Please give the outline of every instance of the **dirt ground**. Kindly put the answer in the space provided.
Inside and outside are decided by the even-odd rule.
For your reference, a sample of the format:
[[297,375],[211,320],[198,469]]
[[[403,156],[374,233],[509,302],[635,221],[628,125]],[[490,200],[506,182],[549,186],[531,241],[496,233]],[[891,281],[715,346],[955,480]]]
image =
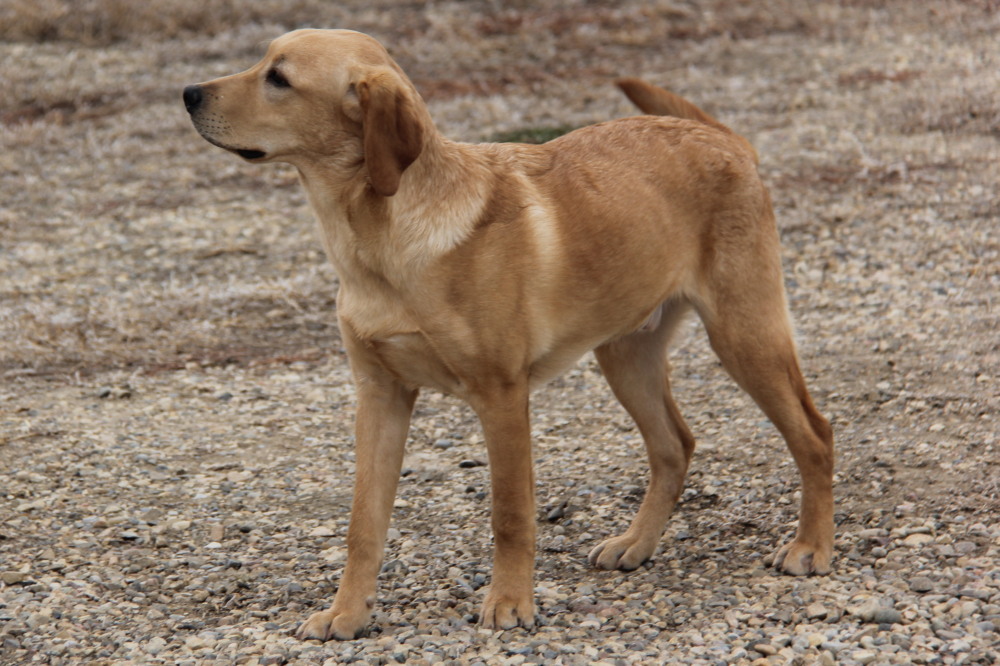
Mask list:
[[[474,663],[994,663],[1000,656],[1000,303],[1000,7],[994,2],[664,0],[649,2],[261,2],[171,0],[152,13],[110,0],[93,0],[77,11],[50,0],[0,7],[0,548],[0,663],[338,663],[351,660]],[[832,577],[801,581],[767,574],[759,562],[793,530],[799,477],[775,430],[719,368],[696,321],[686,326],[673,354],[676,397],[699,443],[686,491],[656,558],[633,576],[589,570],[584,555],[594,542],[626,526],[641,497],[646,472],[640,439],[588,357],[534,398],[540,529],[538,634],[485,635],[472,624],[490,561],[485,453],[473,413],[452,398],[426,393],[418,402],[373,632],[353,645],[298,645],[290,635],[299,620],[331,598],[342,563],[351,484],[352,390],[335,323],[336,277],[324,259],[303,194],[292,169],[248,165],[199,139],[179,100],[182,86],[247,68],[278,33],[305,26],[358,28],[382,40],[421,90],[444,134],[467,142],[562,130],[633,113],[612,85],[615,76],[643,76],[693,99],[754,142],[777,210],[789,296],[804,366],[816,403],[834,424],[837,447],[837,570]],[[899,615],[873,624],[859,608],[872,600]],[[429,621],[451,617],[450,631]]]

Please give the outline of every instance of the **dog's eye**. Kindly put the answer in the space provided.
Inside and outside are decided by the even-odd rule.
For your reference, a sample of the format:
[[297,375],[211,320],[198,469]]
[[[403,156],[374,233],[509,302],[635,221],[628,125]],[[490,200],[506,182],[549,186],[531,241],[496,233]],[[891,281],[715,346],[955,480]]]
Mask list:
[[272,68],[268,72],[266,79],[269,84],[279,88],[290,88],[291,85],[286,77],[276,68]]

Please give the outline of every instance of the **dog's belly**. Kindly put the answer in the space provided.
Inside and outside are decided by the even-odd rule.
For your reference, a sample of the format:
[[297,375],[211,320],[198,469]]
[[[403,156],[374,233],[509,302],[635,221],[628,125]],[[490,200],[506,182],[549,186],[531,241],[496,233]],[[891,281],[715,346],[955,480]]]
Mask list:
[[[411,388],[430,388],[468,400],[468,385],[459,375],[462,371],[467,372],[472,368],[464,368],[455,372],[421,333],[394,335],[369,341],[370,347],[374,350],[382,365],[402,383]],[[595,345],[583,343],[564,347],[543,355],[530,364],[528,383],[533,390],[563,373],[591,349]]]
[[[443,342],[436,347],[422,331],[373,337],[366,340],[366,346],[373,350],[382,365],[402,383],[411,388],[430,388],[465,399],[469,398],[469,387],[478,383],[484,372],[495,371],[504,364],[482,363],[481,356],[497,358],[494,354],[461,353],[456,350],[464,346],[458,339]],[[529,352],[532,357],[528,364],[528,381],[531,389],[538,388],[571,368],[579,359],[598,346],[623,335],[650,332],[659,326],[663,313],[663,305],[659,304],[650,311],[645,307],[633,316],[627,317],[620,313],[609,319],[627,322],[610,330],[603,326],[572,326],[572,333],[561,335],[555,334],[550,343]],[[522,367],[523,357],[512,356],[507,359],[512,368]]]

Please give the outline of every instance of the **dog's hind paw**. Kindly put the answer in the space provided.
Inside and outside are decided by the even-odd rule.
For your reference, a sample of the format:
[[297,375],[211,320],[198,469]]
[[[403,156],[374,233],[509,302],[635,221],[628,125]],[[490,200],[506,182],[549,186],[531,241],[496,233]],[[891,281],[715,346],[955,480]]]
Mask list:
[[601,569],[630,571],[636,569],[649,559],[655,550],[656,542],[651,545],[640,540],[624,535],[605,540],[592,549],[588,557],[589,562],[594,566]]
[[330,639],[345,640],[354,640],[363,634],[371,613],[365,613],[361,616],[353,616],[330,609],[315,613],[299,626],[295,636],[301,640],[312,640],[326,641]]
[[832,571],[831,562],[832,549],[814,546],[810,544],[797,541],[792,541],[779,549],[774,555],[772,561],[774,567],[785,573],[792,575],[809,575],[813,574],[824,575]]

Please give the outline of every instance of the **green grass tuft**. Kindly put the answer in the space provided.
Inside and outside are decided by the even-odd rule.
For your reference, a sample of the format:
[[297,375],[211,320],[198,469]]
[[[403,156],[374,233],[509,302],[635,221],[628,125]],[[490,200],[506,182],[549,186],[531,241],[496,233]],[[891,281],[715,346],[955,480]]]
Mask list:
[[537,127],[521,128],[493,135],[489,140],[493,142],[504,143],[517,143],[540,144],[545,143],[569,132],[577,128],[566,126],[558,126],[556,127]]

